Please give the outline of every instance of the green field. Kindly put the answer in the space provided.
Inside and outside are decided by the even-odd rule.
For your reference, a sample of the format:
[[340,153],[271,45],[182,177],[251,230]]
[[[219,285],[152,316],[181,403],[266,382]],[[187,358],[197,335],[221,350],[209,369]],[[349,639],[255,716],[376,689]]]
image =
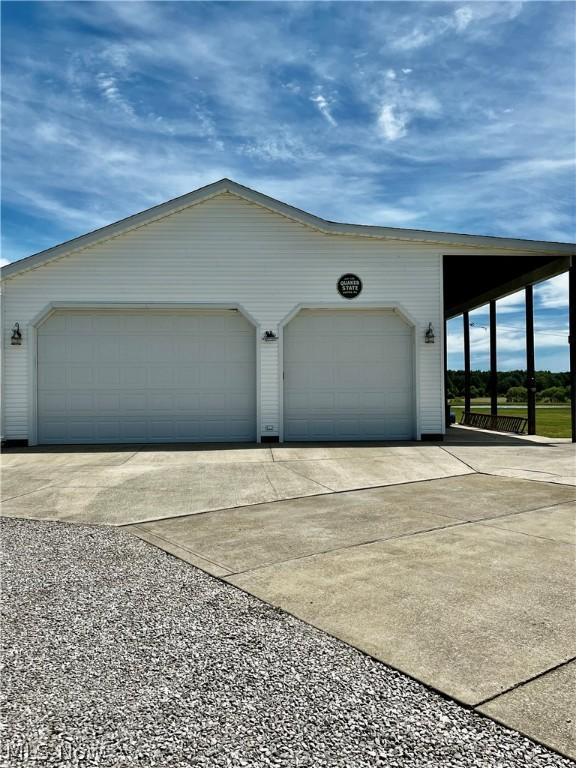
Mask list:
[[[550,405],[552,406],[537,406],[536,411],[536,431],[538,435],[549,437],[571,437],[570,407],[562,405],[558,406]],[[527,417],[527,411],[526,406],[519,405],[516,407],[511,407],[499,408],[499,415],[520,416]],[[484,413],[490,413],[490,408],[483,405],[476,405],[476,400],[472,405],[473,412]],[[459,423],[463,407],[460,405],[451,405],[451,410],[455,415],[458,423]]]

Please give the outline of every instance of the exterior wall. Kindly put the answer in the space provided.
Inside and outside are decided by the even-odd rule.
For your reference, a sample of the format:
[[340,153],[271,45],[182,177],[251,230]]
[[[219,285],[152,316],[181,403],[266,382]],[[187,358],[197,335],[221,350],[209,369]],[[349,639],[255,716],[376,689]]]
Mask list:
[[[29,324],[50,302],[119,302],[209,303],[241,305],[259,324],[259,337],[265,329],[280,332],[282,321],[300,304],[312,307],[323,304],[358,310],[363,306],[400,306],[415,322],[420,427],[421,433],[443,433],[443,387],[442,252],[439,246],[321,233],[227,193],[127,233],[6,280],[4,285],[3,310],[4,375],[3,380],[3,437],[10,439],[26,439],[29,433],[28,406],[32,378],[28,348],[31,336]],[[269,436],[280,434],[281,343],[259,342],[260,398],[260,434]],[[341,298],[336,290],[336,280],[347,271],[358,274],[364,283],[361,295],[352,301]],[[10,347],[10,331],[16,321],[23,331],[22,347]],[[424,344],[424,332],[430,321],[434,327],[437,344]]]

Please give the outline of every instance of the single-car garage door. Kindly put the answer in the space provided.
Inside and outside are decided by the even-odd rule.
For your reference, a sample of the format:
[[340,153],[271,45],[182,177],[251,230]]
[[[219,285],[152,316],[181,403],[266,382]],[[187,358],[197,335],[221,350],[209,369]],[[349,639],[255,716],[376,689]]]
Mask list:
[[251,441],[255,439],[256,388],[255,379],[255,332],[253,327],[238,311],[57,311],[38,328],[38,443],[166,442],[177,441]]
[[413,354],[413,329],[394,311],[303,310],[286,326],[284,337],[284,436],[286,440],[402,440],[415,438]]

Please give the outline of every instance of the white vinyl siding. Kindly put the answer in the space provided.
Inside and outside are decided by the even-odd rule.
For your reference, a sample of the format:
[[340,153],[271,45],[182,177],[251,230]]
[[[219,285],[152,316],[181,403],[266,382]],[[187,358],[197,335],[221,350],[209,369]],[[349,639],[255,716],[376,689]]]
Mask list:
[[[4,299],[5,319],[4,436],[13,439],[29,437],[28,408],[30,382],[27,324],[51,302],[186,303],[240,305],[257,321],[259,337],[266,330],[280,331],[282,320],[300,304],[310,306],[326,304],[400,306],[414,319],[418,378],[419,422],[421,433],[444,432],[442,393],[442,257],[439,246],[321,233],[226,192],[175,214],[6,280]],[[282,387],[279,343],[259,343],[257,351],[260,374],[259,404],[260,424],[256,427],[261,435],[279,435]],[[336,291],[337,278],[350,271],[360,276],[364,285],[361,295],[352,301],[341,298]],[[22,348],[9,346],[10,330],[14,322],[19,322],[24,335]],[[437,343],[424,345],[424,332],[430,321],[434,327]]]

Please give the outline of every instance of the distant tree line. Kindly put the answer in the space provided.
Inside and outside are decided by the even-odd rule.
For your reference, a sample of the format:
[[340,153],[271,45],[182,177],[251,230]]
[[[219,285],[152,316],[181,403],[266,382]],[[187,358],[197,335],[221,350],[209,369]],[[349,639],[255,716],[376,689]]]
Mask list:
[[[543,402],[566,402],[570,400],[570,373],[564,372],[536,371],[536,399]],[[526,380],[526,372],[519,370],[498,372],[497,381],[498,396],[506,396],[507,402],[526,402],[527,397]],[[490,373],[486,371],[471,371],[471,398],[489,397],[490,393],[489,389]],[[447,394],[449,399],[464,397],[464,371],[448,370],[447,375]]]

